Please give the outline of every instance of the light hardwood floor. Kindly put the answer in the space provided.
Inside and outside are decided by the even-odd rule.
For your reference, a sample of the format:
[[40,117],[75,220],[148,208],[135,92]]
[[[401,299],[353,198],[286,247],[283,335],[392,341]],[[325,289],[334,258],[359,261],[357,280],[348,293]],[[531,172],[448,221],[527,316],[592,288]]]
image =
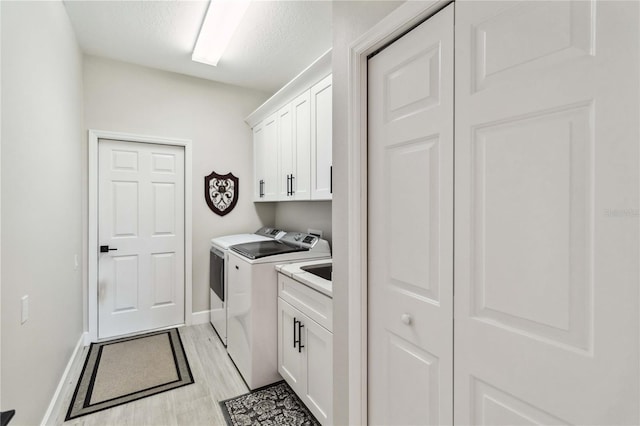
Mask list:
[[88,347],[84,348],[83,356],[79,358],[73,367],[73,371],[62,392],[63,397],[51,418],[56,419],[56,425],[144,425],[226,425],[218,402],[248,392],[247,388],[210,324],[203,324],[179,328],[180,334],[189,362],[195,383],[187,386],[122,405],[103,411],[64,422],[65,416],[84,362]]

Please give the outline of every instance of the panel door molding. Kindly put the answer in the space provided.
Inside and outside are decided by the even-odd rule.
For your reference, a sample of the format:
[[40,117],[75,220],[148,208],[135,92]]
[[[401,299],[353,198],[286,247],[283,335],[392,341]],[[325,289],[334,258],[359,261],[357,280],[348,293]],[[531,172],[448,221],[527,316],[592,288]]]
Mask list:
[[185,164],[183,147],[101,139],[98,144],[99,152],[98,196],[98,242],[101,247],[98,263],[98,338],[105,338],[185,323]]
[[609,212],[619,208],[639,209],[639,141],[640,10],[638,2],[559,1],[555,2],[475,2],[456,2],[455,197],[455,312],[454,418],[457,424],[636,424],[640,423],[639,280],[639,220],[612,216]]
[[368,423],[376,425],[444,425],[453,423],[453,245],[453,5],[450,5],[371,58],[368,63],[369,98],[368,121],[368,219],[369,223],[368,246]]

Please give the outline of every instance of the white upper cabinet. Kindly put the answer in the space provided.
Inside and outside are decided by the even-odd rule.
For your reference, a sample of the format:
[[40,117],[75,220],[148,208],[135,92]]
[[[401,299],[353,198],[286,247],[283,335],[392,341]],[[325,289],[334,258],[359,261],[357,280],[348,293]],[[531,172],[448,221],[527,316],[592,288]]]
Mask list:
[[311,88],[311,198],[318,200],[330,200],[332,197],[332,76],[329,75]]
[[276,201],[278,197],[278,124],[278,114],[273,114],[268,117],[258,126],[254,127],[254,177],[256,198],[255,196],[253,201]]
[[292,105],[288,104],[279,110],[277,116],[277,123],[279,135],[278,146],[279,157],[278,180],[278,200],[284,200],[291,196],[291,182],[294,169],[295,145],[293,134]]
[[254,201],[260,201],[263,189],[263,178],[264,174],[263,165],[262,145],[263,127],[263,123],[261,122],[253,128],[254,168],[254,188],[253,197]]
[[332,136],[331,117],[332,113],[331,78],[331,51],[328,51],[274,95],[244,120],[253,128],[254,142],[254,202],[302,200],[331,200],[331,150]]
[[307,200],[311,199],[311,186],[310,182],[311,174],[311,125],[310,92],[306,91],[293,101],[291,105],[293,121],[293,147],[294,154],[292,159],[293,165],[291,183],[291,197],[295,200]]
[[279,156],[279,169],[278,174],[279,184],[278,201],[295,200],[310,200],[310,153],[311,133],[310,92],[307,90],[290,103],[280,109],[277,115],[278,124]]

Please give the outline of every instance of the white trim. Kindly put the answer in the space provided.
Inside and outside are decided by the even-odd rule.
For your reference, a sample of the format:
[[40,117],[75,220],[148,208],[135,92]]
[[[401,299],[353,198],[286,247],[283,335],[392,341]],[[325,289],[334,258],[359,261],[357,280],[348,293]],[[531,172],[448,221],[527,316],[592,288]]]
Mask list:
[[451,2],[451,0],[432,0],[428,1],[408,1],[401,5],[353,43],[349,49],[348,80],[348,177],[349,181],[348,192],[348,277],[349,289],[348,293],[349,373],[349,415],[348,424],[367,424],[367,260],[367,71],[367,56],[389,43]]
[[196,325],[209,323],[210,321],[210,310],[203,310],[205,311],[193,312],[192,315],[192,321],[191,325]]
[[192,169],[192,144],[190,140],[159,137],[89,129],[88,135],[88,249],[88,298],[86,302],[88,306],[88,336],[85,340],[85,344],[97,341],[98,317],[97,295],[98,267],[98,139],[111,139],[124,141],[179,146],[184,147],[185,174],[184,178],[185,212],[184,218],[185,234],[185,310],[185,325],[192,325]]
[[57,387],[53,395],[49,405],[44,415],[41,425],[43,426],[54,423],[56,419],[51,419],[51,414],[60,410],[55,410],[59,405],[59,398],[72,370],[72,367],[75,365],[76,361],[82,353],[82,348],[85,346],[84,343],[86,339],[87,332],[83,332],[80,336],[72,354],[61,377]]
[[332,61],[332,49],[330,49],[321,56],[268,99],[253,112],[245,118],[245,122],[252,128],[269,115],[277,111],[290,101],[295,98],[331,73]]

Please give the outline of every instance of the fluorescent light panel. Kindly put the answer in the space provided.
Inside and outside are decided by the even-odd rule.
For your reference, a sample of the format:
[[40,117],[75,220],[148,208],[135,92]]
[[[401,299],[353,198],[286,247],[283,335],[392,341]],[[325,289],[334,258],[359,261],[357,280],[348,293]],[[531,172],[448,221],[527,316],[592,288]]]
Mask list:
[[249,6],[250,0],[211,0],[200,31],[192,56],[193,61],[204,63],[209,65],[216,66],[227,47],[231,39],[241,20]]

